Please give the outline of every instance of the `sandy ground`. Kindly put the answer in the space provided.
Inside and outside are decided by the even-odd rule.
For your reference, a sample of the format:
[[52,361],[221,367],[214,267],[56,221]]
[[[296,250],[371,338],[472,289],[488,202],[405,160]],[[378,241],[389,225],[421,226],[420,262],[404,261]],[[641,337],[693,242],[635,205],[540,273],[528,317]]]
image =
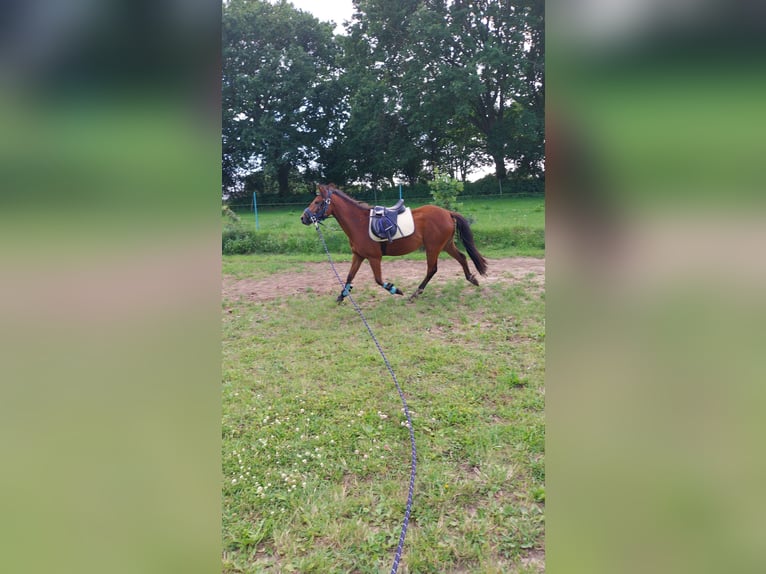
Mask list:
[[[223,276],[222,293],[224,299],[234,300],[243,298],[256,301],[273,299],[279,296],[299,295],[309,292],[317,294],[337,294],[341,287],[328,262],[302,264],[299,271],[274,274],[262,279],[236,279],[230,276]],[[486,277],[478,277],[481,284],[489,284],[497,282],[516,282],[530,279],[542,289],[545,281],[545,260],[536,258],[514,257],[515,258],[490,259]],[[384,280],[392,281],[409,296],[426,275],[426,261],[415,261],[403,259],[384,259],[382,267]],[[464,278],[460,265],[452,259],[440,259],[438,271],[429,284],[430,287],[455,278]],[[365,262],[360,269],[353,283],[356,288],[376,285],[369,265]],[[351,263],[338,263],[335,268],[344,280]]]

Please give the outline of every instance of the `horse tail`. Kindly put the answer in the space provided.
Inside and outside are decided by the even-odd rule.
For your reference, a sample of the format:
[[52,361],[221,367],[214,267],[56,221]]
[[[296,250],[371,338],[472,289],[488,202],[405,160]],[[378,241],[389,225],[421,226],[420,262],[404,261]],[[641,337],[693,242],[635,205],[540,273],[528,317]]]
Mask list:
[[479,273],[483,276],[486,276],[487,266],[487,261],[478,251],[475,245],[473,235],[468,222],[463,216],[455,212],[449,212],[455,223],[458,236]]

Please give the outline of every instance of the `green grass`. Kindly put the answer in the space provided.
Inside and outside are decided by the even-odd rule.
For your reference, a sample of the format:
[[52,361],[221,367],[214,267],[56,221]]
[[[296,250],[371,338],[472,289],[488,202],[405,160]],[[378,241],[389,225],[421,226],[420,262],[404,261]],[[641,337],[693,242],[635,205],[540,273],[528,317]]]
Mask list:
[[[390,569],[404,513],[410,466],[409,435],[394,384],[351,304],[334,305],[332,297],[313,298],[308,295],[261,302],[223,301],[223,572],[270,572],[377,573]],[[458,280],[432,286],[415,304],[392,298],[373,286],[362,286],[354,293],[385,350],[406,395],[413,418],[418,452],[418,470],[412,516],[400,573],[489,572],[534,572],[521,561],[544,546],[544,296],[532,283],[483,285],[480,292]],[[246,273],[235,259],[230,259],[223,272]]]
[[[528,198],[497,198],[463,199],[457,197],[462,206],[459,211],[473,220],[475,225],[482,226],[487,228],[523,226],[538,229],[544,228],[544,197]],[[260,229],[275,231],[295,229],[296,224],[301,225],[299,219],[306,205],[290,207],[276,208],[272,207],[260,208],[258,216]],[[237,213],[245,225],[254,227],[254,215],[250,210]],[[407,206],[416,207],[426,204],[422,202],[407,202]]]
[[[237,279],[261,279],[271,274],[283,272],[301,272],[303,262],[312,261],[327,261],[327,255],[323,251],[312,256],[301,255],[297,254],[265,255],[254,254],[250,255],[236,255],[222,256],[222,273]],[[351,261],[351,256],[344,257],[333,257],[333,261],[339,263]]]
[[[467,199],[462,202],[461,212],[469,218],[478,248],[482,254],[489,257],[526,256],[542,257],[544,253],[544,227],[545,221],[544,198],[509,198],[492,199]],[[298,253],[310,256],[324,253],[313,229],[300,224],[300,216],[305,206],[269,208],[259,211],[259,231],[255,231],[254,214],[246,212],[238,214],[242,222],[237,226],[228,226],[224,233],[224,253],[228,255],[252,253]],[[331,219],[324,224],[325,235],[330,251],[337,254],[350,254],[348,242],[340,227]],[[421,204],[414,202],[410,206],[415,207]]]

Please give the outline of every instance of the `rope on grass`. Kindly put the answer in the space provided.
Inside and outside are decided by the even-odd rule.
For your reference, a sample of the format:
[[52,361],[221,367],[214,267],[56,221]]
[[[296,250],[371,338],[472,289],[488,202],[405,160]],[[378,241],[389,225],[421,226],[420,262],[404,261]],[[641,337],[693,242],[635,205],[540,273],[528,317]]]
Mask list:
[[[378,340],[366,319],[361,309],[349,292],[346,296],[351,302],[354,308],[360,317],[382,358],[393,380],[401,400],[408,425],[411,447],[411,467],[408,496],[406,507],[399,540],[390,574],[397,573],[402,554],[413,502],[414,487],[416,472],[416,447],[412,420],[404,394],[393,370]],[[314,220],[315,226],[322,243],[331,267],[340,285],[345,288],[345,283],[341,278],[334,264],[319,225],[319,221]]]

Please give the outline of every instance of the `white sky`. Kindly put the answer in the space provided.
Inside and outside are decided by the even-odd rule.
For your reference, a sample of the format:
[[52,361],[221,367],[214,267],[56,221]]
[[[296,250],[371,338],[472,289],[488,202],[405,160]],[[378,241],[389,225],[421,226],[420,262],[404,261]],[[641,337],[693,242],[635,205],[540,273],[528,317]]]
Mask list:
[[343,22],[351,20],[353,12],[352,0],[287,0],[299,9],[312,14],[318,19],[323,22],[332,21],[336,23],[335,33],[340,34],[344,33]]

